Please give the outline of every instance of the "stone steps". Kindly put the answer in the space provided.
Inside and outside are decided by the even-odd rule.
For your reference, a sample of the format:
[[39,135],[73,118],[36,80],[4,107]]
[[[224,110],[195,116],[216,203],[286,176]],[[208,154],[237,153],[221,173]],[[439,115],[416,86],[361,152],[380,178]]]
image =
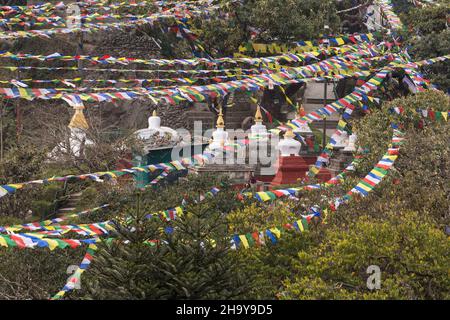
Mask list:
[[57,210],[56,215],[58,217],[72,213],[74,213],[76,209],[75,207],[68,207],[66,208],[61,208]]
[[64,207],[57,210],[56,215],[59,216],[65,215],[67,214],[74,213],[79,202],[80,201],[82,196],[82,192],[77,192],[79,193],[70,194],[64,204]]

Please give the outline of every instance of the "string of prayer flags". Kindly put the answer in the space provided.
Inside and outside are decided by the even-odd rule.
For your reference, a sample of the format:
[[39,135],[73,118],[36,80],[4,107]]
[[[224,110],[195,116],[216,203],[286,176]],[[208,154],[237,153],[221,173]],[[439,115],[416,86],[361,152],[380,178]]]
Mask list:
[[360,104],[361,100],[366,100],[370,99],[368,95],[371,91],[375,90],[379,87],[390,72],[388,69],[383,69],[377,73],[371,78],[360,86],[355,88],[353,92],[335,102],[340,106],[345,107],[344,111],[339,121],[336,129],[330,139],[330,141],[317,159],[315,164],[311,167],[308,173],[309,178],[318,174],[323,165],[328,163],[332,153],[332,151],[339,141],[338,137],[343,135],[346,124],[346,120],[349,119],[355,108],[355,103]]
[[103,23],[84,23],[80,26],[48,29],[39,29],[24,31],[0,31],[0,39],[9,40],[23,38],[31,38],[36,37],[51,38],[51,36],[63,34],[69,34],[83,32],[91,33],[98,31],[103,31],[115,29],[120,29],[132,26],[140,26],[149,24],[152,25],[156,22],[168,19],[175,19],[175,15],[164,12],[165,13],[153,13],[152,15],[137,19],[132,19],[124,21]]
[[267,44],[248,42],[239,46],[239,53],[251,52],[262,53],[301,53],[312,50],[316,50],[320,49],[319,45],[328,44],[332,46],[340,46],[346,44],[352,43],[354,44],[362,42],[371,42],[374,38],[374,34],[370,33],[366,34],[357,34],[349,36],[345,35],[338,37],[332,37],[324,39],[320,39],[311,41],[299,41],[295,42],[295,46],[284,44],[279,44],[275,43]]
[[[202,64],[212,67],[224,63],[235,64],[242,63],[252,65],[259,68],[263,65],[267,65],[273,63],[277,64],[282,61],[291,62],[299,62],[311,59],[318,60],[317,56],[324,53],[328,56],[340,53],[344,54],[350,51],[361,53],[365,52],[368,57],[370,52],[374,57],[376,54],[366,46],[356,45],[352,45],[341,48],[332,48],[322,49],[318,52],[310,52],[297,55],[291,54],[285,54],[274,56],[257,58],[231,58],[227,57],[214,59],[201,58],[185,59],[175,59],[171,60],[165,59],[144,59],[124,57],[117,58],[110,55],[96,56],[79,55],[73,56],[56,53],[48,55],[37,55],[25,53],[19,53],[15,54],[7,51],[0,51],[0,58],[7,58],[14,61],[29,60],[36,60],[41,62],[62,61],[87,61],[97,65],[114,64],[129,65],[130,63],[157,66],[167,66],[184,65],[193,67]],[[148,70],[146,71],[161,72],[184,73],[188,72],[202,74],[209,72],[221,72],[225,70],[222,69],[218,70]],[[76,67],[66,68],[51,68],[39,67],[40,70],[81,70]],[[31,68],[26,66],[18,67],[14,66],[8,67],[3,66],[3,68],[9,68],[13,71],[18,69]],[[126,69],[107,69],[107,71],[129,71]],[[90,71],[103,70],[101,69],[93,69],[87,68],[82,70]],[[147,70],[140,70],[132,69],[132,71],[143,72]]]
[[[0,233],[0,245],[8,247],[30,248],[39,247],[47,247],[53,250],[56,248],[64,248],[69,247],[74,248],[79,246],[83,243],[93,244],[100,240],[96,238],[76,240],[72,239],[53,239],[45,238],[31,234],[21,234],[1,235]],[[371,172],[378,176],[380,182],[386,173],[384,172],[391,168],[397,156],[389,155],[383,157]],[[272,228],[265,231],[265,233],[272,242],[276,242],[281,235],[281,230],[278,228]],[[402,133],[395,129],[394,131],[391,148],[400,146],[403,139]],[[339,198],[334,201],[334,208],[343,201],[347,201],[352,193],[357,192],[359,189],[355,187],[347,196],[340,199]],[[218,189],[214,187],[211,191],[212,195],[217,194]],[[366,193],[360,192],[366,194],[372,189],[361,187]],[[320,214],[320,210],[316,210],[312,216],[316,216]],[[362,186],[359,183],[357,187]]]
[[281,227],[274,227],[266,229],[262,231],[258,231],[239,235],[237,234],[232,237],[232,249],[236,249],[243,248],[247,249],[254,246],[262,246],[268,243],[276,244],[278,241],[286,231],[293,231],[304,232],[309,229],[309,222],[312,216],[307,216],[309,217],[302,218],[295,221],[291,224],[289,223],[285,224]]
[[[260,192],[256,192],[254,196],[258,200],[262,202],[272,201],[279,198],[284,197],[295,196],[301,191],[310,190],[314,190],[326,188],[342,183],[349,172],[353,172],[355,169],[355,165],[360,162],[362,157],[361,155],[357,155],[348,166],[345,167],[342,172],[323,183],[319,184],[311,184],[299,187],[295,187],[284,189],[276,189],[268,191]],[[248,197],[252,195],[252,193],[244,193],[244,195]]]
[[[60,236],[69,232],[73,232],[79,235],[84,236],[98,236],[107,234],[111,231],[115,229],[109,220],[104,222],[100,222],[88,224],[68,225],[60,225],[56,224],[36,227],[33,231],[33,234],[39,234],[56,236]],[[10,228],[6,228],[6,232],[13,232],[18,231],[14,228],[8,227]]]
[[184,169],[187,166],[202,165],[209,162],[215,155],[211,153],[196,154],[191,158],[184,158],[178,161],[171,161],[173,162],[155,164],[144,166],[134,167],[127,169],[116,170],[105,172],[100,172],[77,175],[70,175],[59,177],[53,177],[45,179],[36,180],[25,182],[12,184],[0,185],[0,197],[13,193],[29,185],[43,185],[52,182],[60,182],[72,180],[86,180],[88,179],[97,182],[102,182],[105,180],[115,179],[121,176],[141,172],[153,172],[157,170],[166,170],[172,166],[175,168],[179,167]]
[[375,0],[375,4],[379,6],[383,14],[385,15],[389,25],[391,29],[396,30],[403,28],[403,25],[400,19],[395,13],[392,6],[391,0]]
[[66,215],[61,217],[42,221],[38,222],[33,222],[25,224],[8,226],[0,226],[0,233],[9,231],[14,232],[22,230],[26,230],[33,231],[40,230],[41,227],[60,223],[66,220],[90,213],[92,213],[105,208],[109,206],[109,204],[105,204],[95,208],[84,210],[80,212],[75,213]]
[[[149,219],[155,216],[158,216],[161,220],[166,221],[172,221],[176,219],[183,214],[184,210],[185,204],[181,204],[183,205],[179,206],[155,213],[151,214],[147,214],[145,217]],[[212,189],[207,192],[203,195],[200,196],[199,201],[203,201],[209,197],[213,197],[217,195],[220,191],[220,189],[216,187],[213,187]]]
[[[50,89],[20,88],[0,88],[0,94],[4,95],[8,98],[24,98],[30,100],[37,98],[46,99],[60,99],[69,100],[75,97],[80,100],[85,101],[98,102],[120,100],[132,100],[140,97],[144,97],[156,99],[159,98],[170,104],[174,104],[188,100],[195,102],[199,102],[207,100],[212,97],[236,91],[255,91],[267,87],[269,83],[280,85],[295,83],[311,80],[318,73],[323,74],[327,71],[343,69],[356,70],[353,74],[363,74],[358,68],[366,68],[370,66],[370,61],[374,58],[363,58],[359,60],[351,60],[365,55],[351,54],[344,57],[332,58],[323,61],[316,64],[297,68],[292,68],[288,71],[270,74],[261,74],[241,80],[229,81],[220,83],[201,86],[181,86],[159,90],[160,89],[144,89],[137,91],[131,91],[88,93],[63,93]],[[321,80],[324,76],[317,78]],[[321,68],[313,68],[316,66]]]
[[381,159],[371,171],[347,194],[351,195],[355,193],[358,193],[363,196],[367,196],[369,192],[373,190],[381,181],[391,168],[398,156],[398,151],[404,139],[404,134],[395,128],[394,131],[393,138],[388,151]]
[[[49,13],[54,13],[54,11],[61,11],[67,9],[71,3],[65,3],[61,1],[57,3],[50,2],[26,5],[16,5],[0,6],[0,15],[15,15],[19,14],[37,16],[40,14]],[[81,1],[77,2],[77,6],[81,7],[85,10],[93,9],[96,10],[99,8],[108,11],[117,9],[135,7],[145,7],[149,5],[149,2],[145,1],[138,2],[120,1],[111,2],[107,0],[100,0],[96,1]],[[152,1],[152,4],[156,5],[160,9],[164,8],[165,11],[170,7],[181,7],[185,8],[194,5],[195,7],[211,5],[208,1],[203,1],[199,0],[197,1]]]
[[64,298],[65,294],[79,287],[81,280],[81,275],[87,270],[90,265],[93,259],[95,253],[98,248],[95,244],[90,244],[83,258],[81,263],[67,281],[64,287],[51,298],[51,300],[58,300]]
[[419,115],[419,116],[424,118],[428,118],[432,120],[443,121],[448,121],[448,119],[450,115],[450,110],[446,111],[437,111],[433,109],[429,108],[428,109],[420,108],[416,108],[415,110],[405,109],[401,107],[393,107],[389,108],[389,112],[395,113],[399,115]]
[[72,248],[76,248],[84,244],[90,244],[98,242],[98,238],[82,239],[68,239],[48,238],[44,238],[38,235],[34,234],[17,234],[13,233],[11,234],[0,234],[0,246],[7,247],[17,247],[21,249],[26,248],[48,248],[52,251],[57,248],[64,249],[68,247]]

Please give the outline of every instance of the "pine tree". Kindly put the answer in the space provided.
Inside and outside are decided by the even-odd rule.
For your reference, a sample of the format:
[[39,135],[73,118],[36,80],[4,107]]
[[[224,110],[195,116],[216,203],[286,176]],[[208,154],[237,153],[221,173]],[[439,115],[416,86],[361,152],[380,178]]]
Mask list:
[[225,218],[228,209],[236,203],[232,197],[232,193],[221,189],[220,195],[197,203],[198,196],[190,199],[182,217],[169,223],[156,218],[147,219],[141,207],[141,194],[136,195],[137,200],[134,208],[125,211],[131,218],[117,223],[117,237],[110,243],[101,245],[84,282],[84,298],[101,299],[230,299],[242,297],[249,287],[248,277],[240,271],[242,267],[241,263],[232,251]]

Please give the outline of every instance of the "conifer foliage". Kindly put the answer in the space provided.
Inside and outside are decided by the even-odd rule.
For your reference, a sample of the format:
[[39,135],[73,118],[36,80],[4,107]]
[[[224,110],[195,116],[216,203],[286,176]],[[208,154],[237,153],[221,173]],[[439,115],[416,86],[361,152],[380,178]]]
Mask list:
[[164,221],[154,216],[150,218],[142,207],[142,192],[135,194],[135,208],[131,207],[124,213],[131,218],[116,220],[119,232],[113,242],[101,245],[86,281],[85,297],[96,299],[228,299],[239,298],[249,287],[244,273],[239,272],[241,263],[231,253],[231,244],[227,235],[227,228],[225,216],[226,202],[231,203],[229,196],[225,190],[218,195],[200,203],[197,197],[191,197],[182,217],[170,222]]

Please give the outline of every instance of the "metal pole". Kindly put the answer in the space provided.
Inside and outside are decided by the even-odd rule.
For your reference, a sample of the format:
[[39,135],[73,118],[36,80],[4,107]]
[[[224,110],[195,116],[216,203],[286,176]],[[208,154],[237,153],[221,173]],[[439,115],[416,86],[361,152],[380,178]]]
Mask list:
[[2,100],[1,104],[0,113],[0,162],[4,161],[3,160],[3,105],[4,105]]
[[[80,28],[81,28],[78,39],[77,50],[77,54],[79,55],[83,55],[84,53],[84,34],[82,30],[84,23],[83,19],[80,16]],[[81,78],[83,78],[84,74],[84,73],[82,69],[83,67],[83,62],[81,58],[79,61],[78,59],[78,67]],[[80,7],[80,15],[81,13],[82,15],[80,6],[78,4],[80,1],[81,0],[77,0],[77,5],[79,9]]]
[[[324,116],[323,119],[323,126],[322,145],[323,150],[326,146],[326,124],[327,126],[326,116]],[[324,88],[323,103],[324,107],[326,106],[327,102],[327,93],[328,81],[325,77],[324,84]],[[324,26],[325,32],[328,32],[329,30],[328,22],[329,20],[327,15],[327,24]],[[326,44],[327,50],[330,48],[329,42],[329,40],[328,38],[327,41],[327,46]],[[325,55],[325,59],[327,59],[328,55],[326,51]],[[325,36],[327,36],[329,38],[329,33],[325,34]]]
[[[18,98],[15,103],[16,119],[16,133],[17,143],[21,142],[20,141],[20,137],[22,130],[22,112],[20,102]],[[16,79],[20,81],[20,67],[21,65],[19,60],[17,63],[17,67],[18,66],[16,73]]]
[[[325,148],[326,144],[326,116],[324,116],[323,119],[323,128],[322,145],[323,149]],[[329,81],[325,80],[324,85],[324,96],[323,103],[324,107],[326,106],[327,102],[327,90],[328,82]]]

